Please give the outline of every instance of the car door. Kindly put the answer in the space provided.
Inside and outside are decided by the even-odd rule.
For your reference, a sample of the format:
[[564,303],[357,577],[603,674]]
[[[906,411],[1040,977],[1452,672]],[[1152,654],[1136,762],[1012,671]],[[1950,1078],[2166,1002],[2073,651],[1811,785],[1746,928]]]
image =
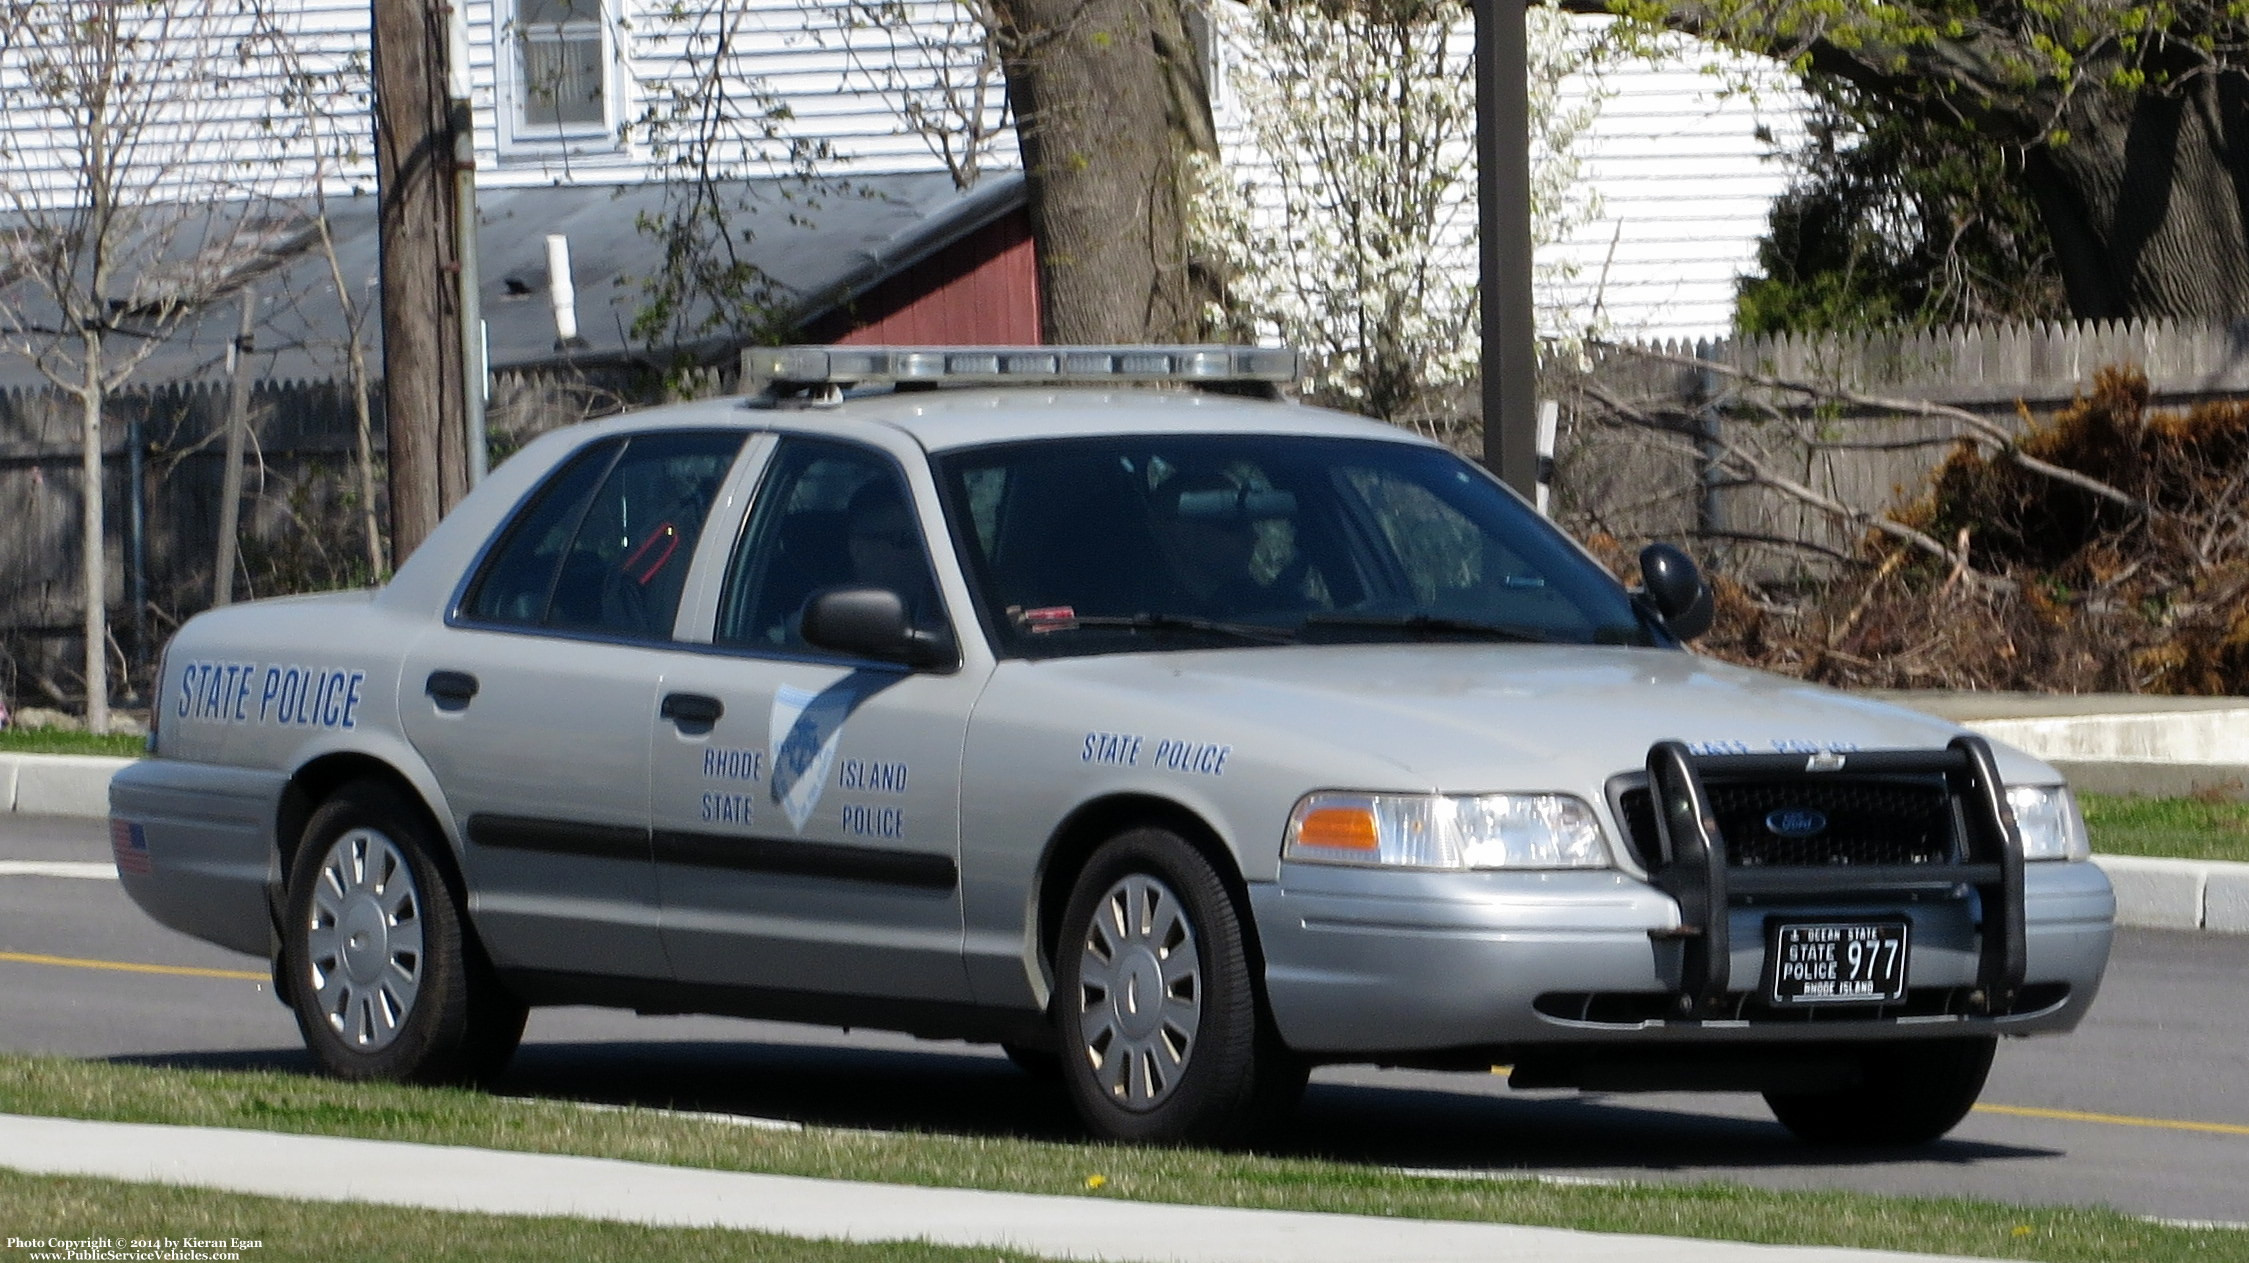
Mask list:
[[708,509],[744,442],[742,431],[703,430],[618,436],[591,445],[563,463],[496,536],[447,620],[409,648],[401,704],[407,734],[439,780],[457,828],[475,924],[488,951],[505,967],[660,979],[669,975],[659,936],[647,810],[650,739],[675,616]]
[[922,1000],[967,999],[962,958],[957,785],[966,717],[988,672],[954,667],[927,671],[845,657],[806,645],[797,622],[807,601],[823,589],[864,583],[900,590],[918,624],[951,636],[926,544],[941,528],[894,459],[874,448],[826,438],[782,437],[766,469],[717,599],[709,653],[677,657],[665,669],[654,750],[652,814],[665,946],[679,978],[689,983]]

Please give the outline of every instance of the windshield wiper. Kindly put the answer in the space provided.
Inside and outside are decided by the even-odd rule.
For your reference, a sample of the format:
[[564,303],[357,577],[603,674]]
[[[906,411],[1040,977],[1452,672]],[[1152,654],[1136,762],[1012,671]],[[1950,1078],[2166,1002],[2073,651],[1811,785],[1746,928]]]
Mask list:
[[1297,633],[1287,629],[1260,624],[1225,621],[1184,614],[1161,612],[1140,612],[1129,615],[1080,615],[1057,608],[1011,611],[1013,620],[1019,628],[1035,634],[1041,634],[1085,628],[1164,632],[1208,633],[1260,643],[1276,644],[1294,642]]
[[1557,643],[1556,637],[1530,628],[1420,613],[1394,615],[1341,612],[1314,612],[1305,617],[1305,626],[1387,629],[1423,634],[1473,636],[1519,643]]

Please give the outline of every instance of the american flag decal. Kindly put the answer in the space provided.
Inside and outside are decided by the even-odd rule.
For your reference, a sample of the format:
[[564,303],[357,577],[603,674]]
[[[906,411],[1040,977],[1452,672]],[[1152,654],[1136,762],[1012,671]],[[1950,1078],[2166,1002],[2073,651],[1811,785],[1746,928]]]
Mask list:
[[113,855],[117,869],[121,874],[148,875],[152,872],[144,828],[140,824],[113,817],[110,822]]

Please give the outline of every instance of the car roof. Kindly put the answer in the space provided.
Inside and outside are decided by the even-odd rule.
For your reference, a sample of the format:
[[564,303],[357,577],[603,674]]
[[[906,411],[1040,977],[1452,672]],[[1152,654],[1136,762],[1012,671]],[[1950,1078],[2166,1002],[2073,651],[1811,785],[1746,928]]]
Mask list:
[[704,424],[741,425],[784,432],[844,435],[865,424],[903,432],[925,451],[936,452],[1047,438],[1198,432],[1338,437],[1428,443],[1426,439],[1395,426],[1319,407],[1178,388],[1002,386],[876,391],[848,394],[834,401],[776,400],[768,396],[708,400],[651,408],[572,430],[580,442],[600,434]]
[[[1396,427],[1317,407],[1183,389],[1038,387],[997,387],[894,392],[843,400],[833,414],[890,426],[909,434],[926,450],[934,452],[1037,439],[1195,431],[1419,440]],[[776,408],[772,414],[781,427],[819,429],[821,408]]]

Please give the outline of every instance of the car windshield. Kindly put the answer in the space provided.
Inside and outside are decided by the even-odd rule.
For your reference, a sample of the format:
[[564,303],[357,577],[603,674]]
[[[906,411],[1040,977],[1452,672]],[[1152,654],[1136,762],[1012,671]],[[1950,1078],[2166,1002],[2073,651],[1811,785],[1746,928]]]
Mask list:
[[1037,440],[948,453],[936,462],[971,580],[1004,654],[1040,656],[1239,644],[1481,640],[1579,644],[1649,644],[1650,636],[1620,584],[1480,470],[1445,450],[1406,442],[1269,435],[1159,435]]

